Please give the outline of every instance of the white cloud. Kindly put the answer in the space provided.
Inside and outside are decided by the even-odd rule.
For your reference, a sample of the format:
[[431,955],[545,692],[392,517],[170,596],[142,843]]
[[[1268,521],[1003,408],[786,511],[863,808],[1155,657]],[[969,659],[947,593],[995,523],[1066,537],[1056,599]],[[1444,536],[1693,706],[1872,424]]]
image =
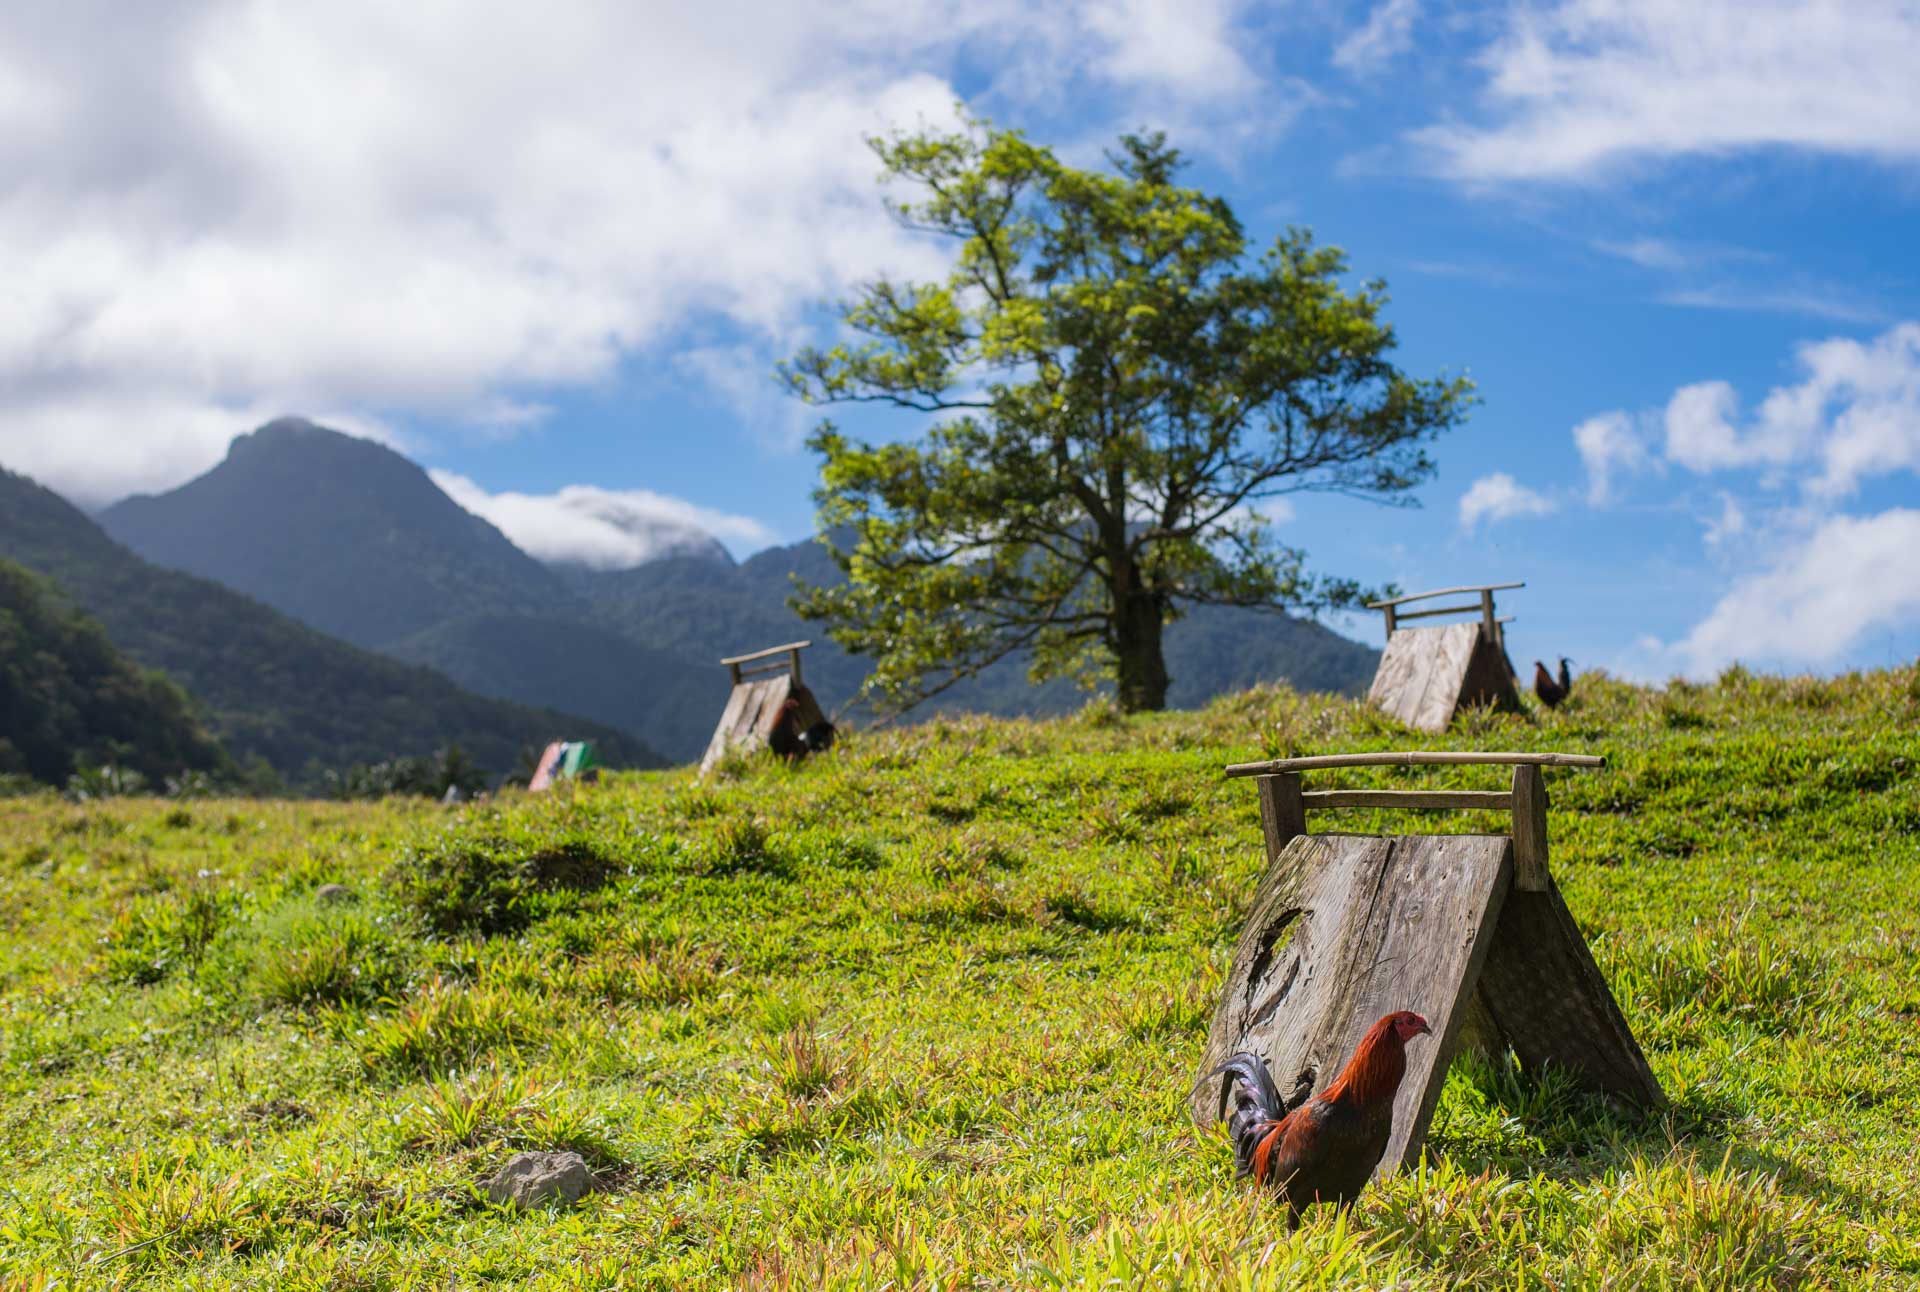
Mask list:
[[[1130,127],[1176,117],[1185,129],[1238,131],[1266,87],[1241,52],[1236,8],[1106,0],[1038,7],[994,0],[956,10],[921,0],[817,6],[723,2],[687,8],[580,2],[555,10],[502,3],[272,5],[229,0],[126,6],[76,0],[65,5],[0,5],[0,314],[0,460],[88,496],[172,485],[218,456],[220,435],[252,423],[257,409],[463,420],[496,435],[537,420],[554,391],[606,379],[636,352],[673,353],[695,322],[758,338],[785,336],[810,309],[878,272],[937,273],[946,254],[903,230],[882,209],[865,135],[952,118],[956,68],[1001,67],[983,102],[1003,115],[1056,97]],[[116,423],[101,407],[147,411]]]
[[1674,244],[1659,238],[1641,237],[1625,241],[1602,240],[1595,243],[1596,248],[1606,253],[1631,262],[1643,268],[1662,270],[1679,270],[1693,267],[1696,259]]
[[1748,521],[1745,509],[1731,493],[1722,492],[1720,496],[1721,512],[1717,518],[1707,520],[1704,525],[1704,540],[1710,548],[1719,548],[1746,533],[1748,529]]
[[1720,284],[1711,286],[1674,289],[1659,296],[1661,303],[1691,308],[1813,316],[1843,322],[1873,324],[1884,323],[1888,317],[1886,311],[1857,297],[1854,289],[1826,287],[1813,288],[1769,286],[1759,287]]
[[1791,0],[1561,0],[1557,3],[1512,6],[1502,37],[1485,53],[1487,124],[1445,123],[1416,132],[1413,139],[1443,172],[1466,180],[1583,179],[1629,160],[1780,146],[1906,162],[1920,157],[1920,11],[1908,0],[1861,0],[1812,4]]
[[1348,35],[1336,48],[1332,57],[1333,64],[1355,75],[1375,75],[1412,47],[1412,30],[1420,8],[1420,0],[1382,0],[1372,11],[1365,25]]
[[1776,661],[1804,665],[1831,665],[1872,629],[1909,629],[1920,616],[1920,562],[1912,558],[1920,548],[1920,511],[1898,508],[1867,517],[1834,516],[1821,523],[1807,540],[1766,570],[1739,580],[1687,637],[1671,648],[1694,675],[1712,673],[1734,661]]
[[1552,500],[1531,489],[1516,482],[1511,475],[1501,472],[1476,480],[1459,500],[1459,520],[1462,528],[1471,532],[1482,521],[1496,521],[1525,516],[1550,515],[1557,507]]
[[1667,457],[1695,472],[1754,467],[1782,468],[1804,462],[1818,471],[1803,482],[1808,494],[1829,501],[1849,495],[1867,478],[1920,469],[1920,322],[1900,324],[1867,343],[1841,337],[1800,346],[1795,358],[1806,377],[1799,383],[1772,389],[1750,418],[1740,419],[1738,397],[1728,383],[1713,380],[1682,388],[1670,399],[1665,415]]
[[[15,399],[0,426],[0,467],[23,472],[85,509],[95,510],[132,493],[162,490],[202,474],[222,461],[233,438],[291,410],[257,401],[231,406],[208,405],[161,388],[126,389],[109,385],[93,391],[30,393]],[[328,427],[406,451],[412,448],[403,436],[382,420],[349,410],[303,409]]]
[[1604,506],[1613,500],[1616,476],[1623,472],[1636,472],[1646,469],[1651,459],[1647,446],[1632,417],[1623,412],[1614,411],[1588,419],[1574,428],[1572,436],[1588,477],[1587,502],[1592,506]]
[[1204,101],[1250,93],[1261,81],[1243,57],[1234,29],[1240,6],[1230,0],[1094,0],[1085,8],[1084,27],[1104,45],[1094,63],[1106,75],[1118,81],[1156,88],[1190,100]]
[[567,486],[552,494],[490,493],[470,479],[447,470],[430,471],[432,480],[460,506],[492,523],[523,550],[541,561],[582,564],[596,569],[626,569],[664,556],[708,552],[715,538],[742,552],[764,547],[774,540],[771,530],[753,518],[707,509],[677,498],[643,490],[613,491],[585,485]]

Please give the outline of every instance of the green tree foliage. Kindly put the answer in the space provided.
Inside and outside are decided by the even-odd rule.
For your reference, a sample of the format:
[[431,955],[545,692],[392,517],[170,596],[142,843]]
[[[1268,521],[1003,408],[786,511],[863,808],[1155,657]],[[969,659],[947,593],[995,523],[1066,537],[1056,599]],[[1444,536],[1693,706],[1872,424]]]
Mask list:
[[24,774],[49,785],[66,786],[77,774],[99,794],[196,772],[217,773],[231,770],[227,756],[194,716],[185,693],[160,673],[141,670],[119,654],[98,624],[61,604],[41,580],[17,564],[0,559],[0,773]]
[[1273,541],[1260,504],[1287,493],[1322,490],[1400,503],[1432,470],[1425,443],[1462,420],[1472,398],[1466,379],[1414,380],[1390,363],[1396,335],[1382,319],[1384,283],[1344,290],[1345,257],[1294,228],[1256,258],[1226,201],[1174,183],[1182,161],[1161,135],[1123,137],[1110,174],[1071,167],[1017,133],[977,124],[962,134],[927,132],[873,141],[886,177],[913,190],[895,209],[908,226],[958,242],[955,267],[944,283],[873,282],[843,312],[859,342],[800,352],[782,369],[793,390],[814,403],[882,403],[940,418],[919,443],[864,444],[825,423],[809,441],[824,460],[818,499],[825,531],[851,533],[850,546],[834,548],[847,582],[804,588],[797,610],[830,623],[837,641],[876,660],[869,688],[903,708],[1018,651],[1032,651],[1032,677],[1114,677],[1124,709],[1164,708],[1168,684],[1161,629],[1188,605],[1331,608],[1361,595],[1353,581],[1308,576],[1301,552]]

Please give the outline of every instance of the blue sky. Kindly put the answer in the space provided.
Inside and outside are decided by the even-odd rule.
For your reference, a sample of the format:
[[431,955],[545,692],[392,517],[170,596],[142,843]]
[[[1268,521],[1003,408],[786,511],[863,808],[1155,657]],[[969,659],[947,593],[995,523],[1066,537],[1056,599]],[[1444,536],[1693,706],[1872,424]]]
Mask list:
[[[1295,222],[1348,251],[1356,277],[1385,277],[1408,371],[1469,371],[1485,402],[1436,450],[1441,469],[1414,512],[1300,498],[1279,533],[1322,569],[1410,588],[1514,578],[1512,650],[1650,678],[1711,673],[1731,661],[1818,672],[1907,661],[1920,650],[1920,92],[1920,6],[1871,0],[1839,5],[1597,0],[1469,7],[1391,0],[1341,7],[1111,0],[1036,8],[1014,3],[700,6],[277,5],[201,0],[161,6],[16,5],[0,16],[0,267],[15,296],[0,327],[0,459],[91,505],[180,483],[218,460],[232,435],[289,410],[395,443],[531,550],[640,560],[646,520],[703,526],[740,553],[810,533],[813,463],[800,444],[815,415],[772,385],[774,361],[832,330],[831,302],[874,273],[938,274],[941,254],[886,221],[863,134],[950,116],[956,100],[1090,165],[1121,130],[1161,127],[1192,157],[1191,182],[1228,196],[1258,241]],[[856,419],[865,433],[910,436],[923,426],[907,415]]]

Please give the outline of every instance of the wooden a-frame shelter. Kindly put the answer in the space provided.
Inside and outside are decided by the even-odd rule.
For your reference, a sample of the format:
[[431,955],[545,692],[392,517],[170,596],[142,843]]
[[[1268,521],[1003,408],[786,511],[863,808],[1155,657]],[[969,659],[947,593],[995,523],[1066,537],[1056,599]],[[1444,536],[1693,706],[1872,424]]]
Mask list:
[[[1406,726],[1432,732],[1445,731],[1461,708],[1484,704],[1508,711],[1520,711],[1511,662],[1504,648],[1504,625],[1513,619],[1497,615],[1493,593],[1526,586],[1521,582],[1469,585],[1432,590],[1367,604],[1383,612],[1387,642],[1367,698]],[[1452,605],[1406,609],[1402,608],[1431,598],[1477,593],[1475,600]],[[1408,620],[1474,615],[1473,620],[1414,628],[1404,626]]]
[[788,698],[798,701],[797,728],[804,731],[827,717],[802,679],[800,652],[812,644],[802,640],[720,660],[729,670],[732,686],[728,702],[700,763],[700,775],[705,776],[730,750],[766,748]]
[[[1509,1048],[1528,1071],[1552,1065],[1589,1089],[1652,1108],[1665,1105],[1663,1094],[1549,872],[1544,767],[1603,767],[1600,757],[1561,754],[1392,752],[1297,758],[1231,766],[1227,775],[1256,777],[1269,868],[1257,890],[1212,1024],[1189,1109],[1202,1127],[1225,1116],[1229,1095],[1226,1079],[1207,1076],[1234,1054],[1251,1051],[1265,1061],[1280,1093],[1322,1089],[1335,1078],[1370,1025],[1386,1013],[1409,1008],[1427,1017],[1434,1036],[1408,1046],[1406,1073],[1395,1102],[1393,1132],[1375,1177],[1416,1162],[1453,1053],[1464,1044],[1497,1055]],[[1328,767],[1492,763],[1513,767],[1510,791],[1302,790],[1300,773]],[[1350,808],[1473,809],[1510,812],[1511,835],[1381,835],[1307,834],[1307,812]]]

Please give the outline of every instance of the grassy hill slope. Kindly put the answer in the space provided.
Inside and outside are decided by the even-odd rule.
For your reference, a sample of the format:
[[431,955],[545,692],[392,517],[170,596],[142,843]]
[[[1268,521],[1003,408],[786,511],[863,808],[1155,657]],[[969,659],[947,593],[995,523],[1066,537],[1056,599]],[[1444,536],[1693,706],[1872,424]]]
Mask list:
[[[1920,989],[1913,879],[1920,856],[1920,668],[1823,681],[1727,675],[1716,686],[1642,690],[1588,676],[1557,713],[1473,719],[1444,739],[1408,734],[1354,703],[1270,688],[1222,698],[1203,711],[1124,720],[1099,707],[1056,721],[969,719],[849,736],[814,764],[735,763],[707,786],[676,770],[471,806],[0,802],[0,1114],[11,1168],[0,1271],[30,1286],[440,1287],[1525,1288],[1920,1287]],[[1554,872],[1674,1107],[1651,1118],[1500,1067],[1457,1063],[1435,1119],[1426,1168],[1369,1192],[1344,1222],[1319,1208],[1296,1230],[1234,1178],[1226,1141],[1187,1122],[1184,1102],[1227,960],[1263,864],[1253,788],[1220,778],[1221,765],[1269,753],[1424,747],[1604,752],[1604,773],[1549,772]],[[516,1149],[560,1147],[585,1154],[606,1186],[570,1212],[514,1215],[486,1207],[473,1186]],[[1326,775],[1317,784],[1494,785],[1484,770]],[[1401,829],[1488,829],[1497,817],[1397,817]],[[314,891],[337,880],[359,900],[323,906]],[[1366,830],[1386,823],[1364,812],[1317,825]]]

